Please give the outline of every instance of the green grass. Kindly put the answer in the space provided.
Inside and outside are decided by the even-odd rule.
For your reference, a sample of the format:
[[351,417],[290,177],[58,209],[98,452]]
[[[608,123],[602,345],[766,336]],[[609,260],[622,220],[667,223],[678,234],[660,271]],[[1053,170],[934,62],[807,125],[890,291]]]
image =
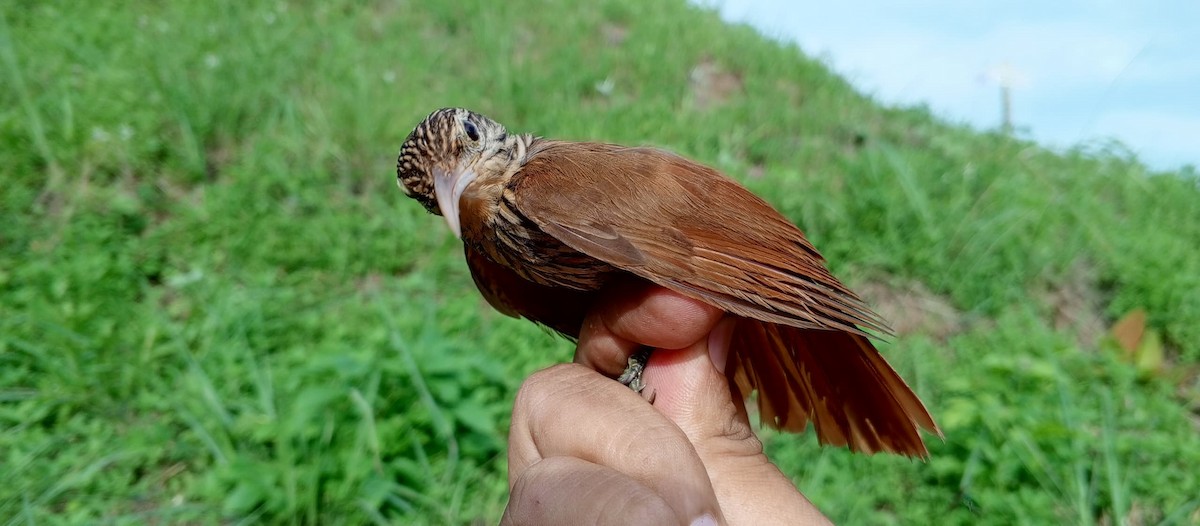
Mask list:
[[[516,129],[558,137],[661,145],[709,163],[741,179],[796,221],[850,282],[921,283],[955,307],[962,324],[948,336],[919,331],[897,338],[884,350],[928,402],[947,434],[926,463],[817,448],[813,437],[764,434],[770,453],[824,511],[846,523],[1194,524],[1200,521],[1200,441],[1196,413],[1200,403],[1200,194],[1195,170],[1153,174],[1117,144],[1098,144],[1056,154],[1027,141],[946,124],[922,109],[883,108],[798,51],[681,2],[339,2],[326,2],[66,2],[9,1],[0,10],[0,426],[0,516],[5,524],[134,524],[147,522],[446,523],[495,522],[505,505],[505,436],[511,399],[525,374],[570,356],[569,345],[530,325],[492,313],[473,289],[456,243],[443,226],[394,187],[395,150],[414,124],[436,107],[461,104],[486,113]],[[1106,322],[1143,307],[1172,357],[1162,374],[1142,373],[1088,333],[1055,323],[1060,311],[1045,298],[1063,289],[1088,291],[1084,311]],[[729,99],[703,109],[687,80],[699,63],[713,63],[739,80]]]

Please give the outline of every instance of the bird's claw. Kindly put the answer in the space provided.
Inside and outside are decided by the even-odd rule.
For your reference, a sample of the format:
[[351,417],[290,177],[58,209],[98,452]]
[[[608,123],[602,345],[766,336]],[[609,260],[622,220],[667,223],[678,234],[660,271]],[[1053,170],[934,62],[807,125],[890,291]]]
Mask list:
[[[635,392],[641,394],[644,390],[646,386],[643,380],[643,375],[651,350],[650,348],[643,348],[629,357],[626,368],[623,372],[617,379],[620,383],[627,386]],[[649,402],[653,404],[655,397],[655,393],[651,392],[648,398]]]

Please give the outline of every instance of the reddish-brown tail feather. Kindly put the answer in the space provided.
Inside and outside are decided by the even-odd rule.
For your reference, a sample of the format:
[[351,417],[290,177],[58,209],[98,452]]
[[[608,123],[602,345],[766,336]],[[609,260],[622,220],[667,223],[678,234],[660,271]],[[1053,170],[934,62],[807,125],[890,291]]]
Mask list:
[[811,420],[821,443],[848,447],[854,451],[870,453],[884,451],[925,458],[928,452],[919,432],[921,428],[941,436],[941,432],[919,399],[865,337],[843,331],[803,329],[741,318],[735,330],[727,373],[735,396],[749,396],[755,389],[759,392],[758,405],[762,421],[772,427],[794,432],[802,432]]

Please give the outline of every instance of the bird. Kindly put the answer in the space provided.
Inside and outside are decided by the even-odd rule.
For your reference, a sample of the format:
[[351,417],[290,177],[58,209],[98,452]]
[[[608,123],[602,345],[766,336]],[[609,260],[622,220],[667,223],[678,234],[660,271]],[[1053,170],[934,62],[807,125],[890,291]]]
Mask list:
[[920,430],[943,436],[924,404],[870,342],[871,333],[890,334],[885,322],[827,269],[824,259],[799,228],[762,199],[717,170],[659,148],[548,139],[530,134],[511,133],[500,123],[466,108],[441,108],[418,123],[404,141],[397,158],[397,182],[404,193],[444,221],[462,242],[466,261],[476,287],[491,306],[507,316],[529,319],[573,340],[578,338],[585,314],[601,292],[624,279],[642,280],[719,308],[735,320],[726,375],[733,399],[750,399],[756,391],[759,418],[766,426],[790,432],[804,432],[811,422],[819,443],[865,453],[885,452],[926,459],[929,453]]

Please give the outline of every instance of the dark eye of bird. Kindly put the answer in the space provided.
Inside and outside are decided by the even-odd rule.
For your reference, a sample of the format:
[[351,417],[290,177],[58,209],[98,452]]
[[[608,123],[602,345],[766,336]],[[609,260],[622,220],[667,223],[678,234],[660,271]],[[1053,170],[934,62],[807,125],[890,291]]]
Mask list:
[[480,137],[477,127],[469,121],[464,121],[464,130],[468,137],[473,141],[478,141]]

